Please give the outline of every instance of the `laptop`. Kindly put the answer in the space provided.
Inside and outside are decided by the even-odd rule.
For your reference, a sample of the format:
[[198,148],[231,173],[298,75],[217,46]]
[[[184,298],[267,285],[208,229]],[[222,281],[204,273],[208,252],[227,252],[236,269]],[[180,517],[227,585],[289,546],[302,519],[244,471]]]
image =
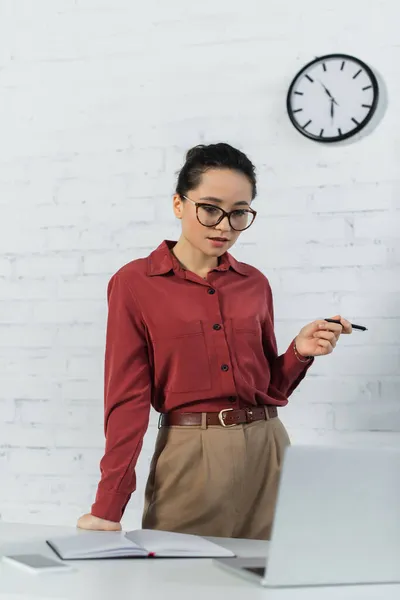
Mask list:
[[239,558],[221,559],[213,561],[221,567],[267,587],[276,587],[394,583],[400,583],[400,442],[399,449],[373,449],[296,446],[290,446],[285,453],[271,538],[266,559]]

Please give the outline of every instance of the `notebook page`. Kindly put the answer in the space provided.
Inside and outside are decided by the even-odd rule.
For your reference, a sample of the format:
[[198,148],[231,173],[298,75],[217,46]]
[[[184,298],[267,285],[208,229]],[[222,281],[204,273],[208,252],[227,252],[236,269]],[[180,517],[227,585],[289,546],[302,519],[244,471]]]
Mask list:
[[142,530],[132,531],[125,534],[127,538],[150,553],[160,556],[219,557],[228,557],[235,556],[233,552],[214,543],[207,540],[200,536],[155,530],[147,530]]
[[127,539],[123,532],[109,532],[90,531],[86,532],[78,532],[74,535],[54,538],[48,540],[49,543],[63,559],[67,559],[88,558],[98,556],[111,556],[127,554],[140,555],[147,554],[144,550],[136,545],[134,541]]

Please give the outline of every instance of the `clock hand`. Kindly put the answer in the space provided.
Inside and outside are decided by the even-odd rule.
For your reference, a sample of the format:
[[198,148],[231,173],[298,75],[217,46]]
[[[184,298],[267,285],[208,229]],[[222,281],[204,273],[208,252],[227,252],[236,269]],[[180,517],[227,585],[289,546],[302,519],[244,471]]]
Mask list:
[[337,102],[330,92],[326,86],[320,81],[321,86],[323,87],[326,93],[333,102],[337,105],[339,104]]
[[326,93],[331,99],[333,98],[330,92],[322,82],[320,82],[322,87],[323,87]]

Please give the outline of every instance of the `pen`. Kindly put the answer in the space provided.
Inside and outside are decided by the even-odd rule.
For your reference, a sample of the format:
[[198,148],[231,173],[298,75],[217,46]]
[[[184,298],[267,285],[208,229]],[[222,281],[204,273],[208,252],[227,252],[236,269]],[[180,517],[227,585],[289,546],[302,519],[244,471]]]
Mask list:
[[[367,331],[367,328],[363,326],[354,324],[351,324],[352,328],[356,330],[365,331]],[[340,324],[342,323],[338,320],[326,318],[325,321],[332,323]]]

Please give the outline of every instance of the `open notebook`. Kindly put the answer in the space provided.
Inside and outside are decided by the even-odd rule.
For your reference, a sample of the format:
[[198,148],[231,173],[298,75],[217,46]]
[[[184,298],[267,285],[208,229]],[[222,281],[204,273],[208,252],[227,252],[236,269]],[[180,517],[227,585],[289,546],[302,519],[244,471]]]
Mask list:
[[127,557],[175,557],[202,558],[231,557],[236,556],[231,551],[205,539],[200,536],[144,529],[127,532],[107,532],[79,530],[73,535],[48,539],[47,543],[56,553],[60,558],[68,560],[79,559],[89,559]]

